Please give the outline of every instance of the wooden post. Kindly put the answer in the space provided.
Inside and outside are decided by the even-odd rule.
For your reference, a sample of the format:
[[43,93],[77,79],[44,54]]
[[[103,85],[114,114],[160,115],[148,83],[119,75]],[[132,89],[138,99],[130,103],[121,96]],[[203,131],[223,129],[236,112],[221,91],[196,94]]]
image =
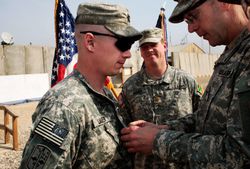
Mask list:
[[[10,141],[10,135],[12,135],[13,141],[13,148],[14,150],[18,150],[18,116],[13,113],[7,108],[5,106],[1,106],[0,104],[0,111],[1,109],[4,113],[4,125],[0,124],[0,129],[3,129],[4,131],[4,136],[5,144],[8,144]],[[10,115],[12,118],[12,129],[9,128],[9,122],[10,124],[9,117]]]
[[9,123],[9,115],[6,109],[4,109],[4,126],[5,140],[5,144],[8,144],[10,141],[10,134],[8,128],[7,130]]
[[170,61],[171,59],[171,64],[174,68],[174,54],[175,53],[171,52]]
[[13,117],[12,126],[13,124],[13,148],[14,150],[18,150],[18,119],[17,121],[18,117]]

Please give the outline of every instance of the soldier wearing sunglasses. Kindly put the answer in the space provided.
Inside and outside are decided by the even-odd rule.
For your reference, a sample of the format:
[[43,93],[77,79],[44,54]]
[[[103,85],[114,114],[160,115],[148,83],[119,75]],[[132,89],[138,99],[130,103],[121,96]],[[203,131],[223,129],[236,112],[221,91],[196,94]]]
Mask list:
[[47,92],[40,102],[33,116],[33,126],[30,137],[23,152],[23,156],[20,168],[46,168],[50,169],[54,168],[63,169],[127,169],[132,168],[132,159],[120,142],[118,135],[124,124],[121,117],[118,114],[118,103],[112,94],[104,85],[106,77],[118,74],[126,60],[131,57],[130,49],[132,44],[141,37],[140,33],[130,25],[130,17],[127,9],[121,6],[101,3],[84,3],[79,5],[75,22],[75,34],[78,50],[78,62],[76,70],[70,75]]
[[[215,63],[213,74],[201,99],[198,110],[192,114],[186,116],[177,120],[165,122],[165,128],[143,121],[136,121],[130,124],[131,126],[122,130],[122,139],[130,152],[138,152],[157,155],[161,158],[167,161],[177,161],[185,163],[188,168],[195,169],[245,169],[250,168],[249,163],[249,145],[246,139],[250,138],[244,134],[249,131],[249,127],[245,132],[245,125],[241,117],[241,105],[239,103],[239,92],[243,93],[249,91],[250,82],[245,79],[241,89],[246,89],[239,91],[237,88],[243,78],[249,77],[250,51],[250,34],[247,28],[249,21],[245,13],[246,8],[236,4],[231,4],[220,2],[217,0],[180,0],[169,19],[170,22],[177,23],[186,21],[190,33],[195,32],[201,37],[205,38],[211,46],[226,45],[224,52]],[[242,99],[249,103],[249,95],[244,95]],[[249,104],[245,104],[249,110]]]

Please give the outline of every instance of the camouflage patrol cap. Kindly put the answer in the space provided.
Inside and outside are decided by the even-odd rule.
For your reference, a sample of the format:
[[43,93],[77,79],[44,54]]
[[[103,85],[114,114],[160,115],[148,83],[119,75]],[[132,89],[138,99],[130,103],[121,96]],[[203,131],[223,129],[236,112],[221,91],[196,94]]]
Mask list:
[[194,9],[206,1],[207,0],[178,0],[178,3],[172,13],[169,19],[170,22],[174,23],[178,23],[183,21],[184,19],[184,17],[185,13],[189,11]]
[[83,3],[78,6],[77,16],[75,20],[76,25],[77,24],[87,24],[98,25],[102,25],[108,30],[114,34],[118,36],[128,38],[132,38],[135,40],[137,40],[141,38],[141,33],[131,26],[130,25],[130,16],[127,8],[117,5],[102,3]]
[[158,28],[150,28],[152,29],[147,29],[143,31],[142,30],[142,35],[143,35],[141,39],[139,41],[139,46],[141,46],[146,43],[158,43],[162,40],[160,39],[163,39],[163,34],[162,29]]

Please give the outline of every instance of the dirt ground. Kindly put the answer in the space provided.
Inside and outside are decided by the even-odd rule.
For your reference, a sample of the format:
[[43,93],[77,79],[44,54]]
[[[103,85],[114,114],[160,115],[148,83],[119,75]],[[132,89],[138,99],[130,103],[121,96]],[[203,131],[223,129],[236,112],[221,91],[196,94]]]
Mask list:
[[[11,111],[18,116],[18,132],[19,146],[19,150],[17,151],[12,150],[12,135],[10,138],[10,144],[4,144],[4,139],[3,130],[0,130],[0,169],[17,169],[19,166],[21,159],[22,152],[24,148],[26,142],[29,136],[31,125],[32,124],[31,117],[38,103],[39,102],[32,102],[28,103],[20,104],[17,105],[7,106],[10,111]],[[0,124],[4,124],[3,117],[3,111],[0,111]],[[9,126],[11,129],[11,118],[10,121],[10,126]]]

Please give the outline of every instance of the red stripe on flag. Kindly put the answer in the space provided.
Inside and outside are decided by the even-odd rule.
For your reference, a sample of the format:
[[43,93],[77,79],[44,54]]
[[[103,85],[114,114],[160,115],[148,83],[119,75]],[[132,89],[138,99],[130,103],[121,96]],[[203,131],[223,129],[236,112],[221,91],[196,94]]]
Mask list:
[[64,79],[66,68],[64,65],[60,64],[58,68],[58,74],[57,83],[61,81],[63,79]]

